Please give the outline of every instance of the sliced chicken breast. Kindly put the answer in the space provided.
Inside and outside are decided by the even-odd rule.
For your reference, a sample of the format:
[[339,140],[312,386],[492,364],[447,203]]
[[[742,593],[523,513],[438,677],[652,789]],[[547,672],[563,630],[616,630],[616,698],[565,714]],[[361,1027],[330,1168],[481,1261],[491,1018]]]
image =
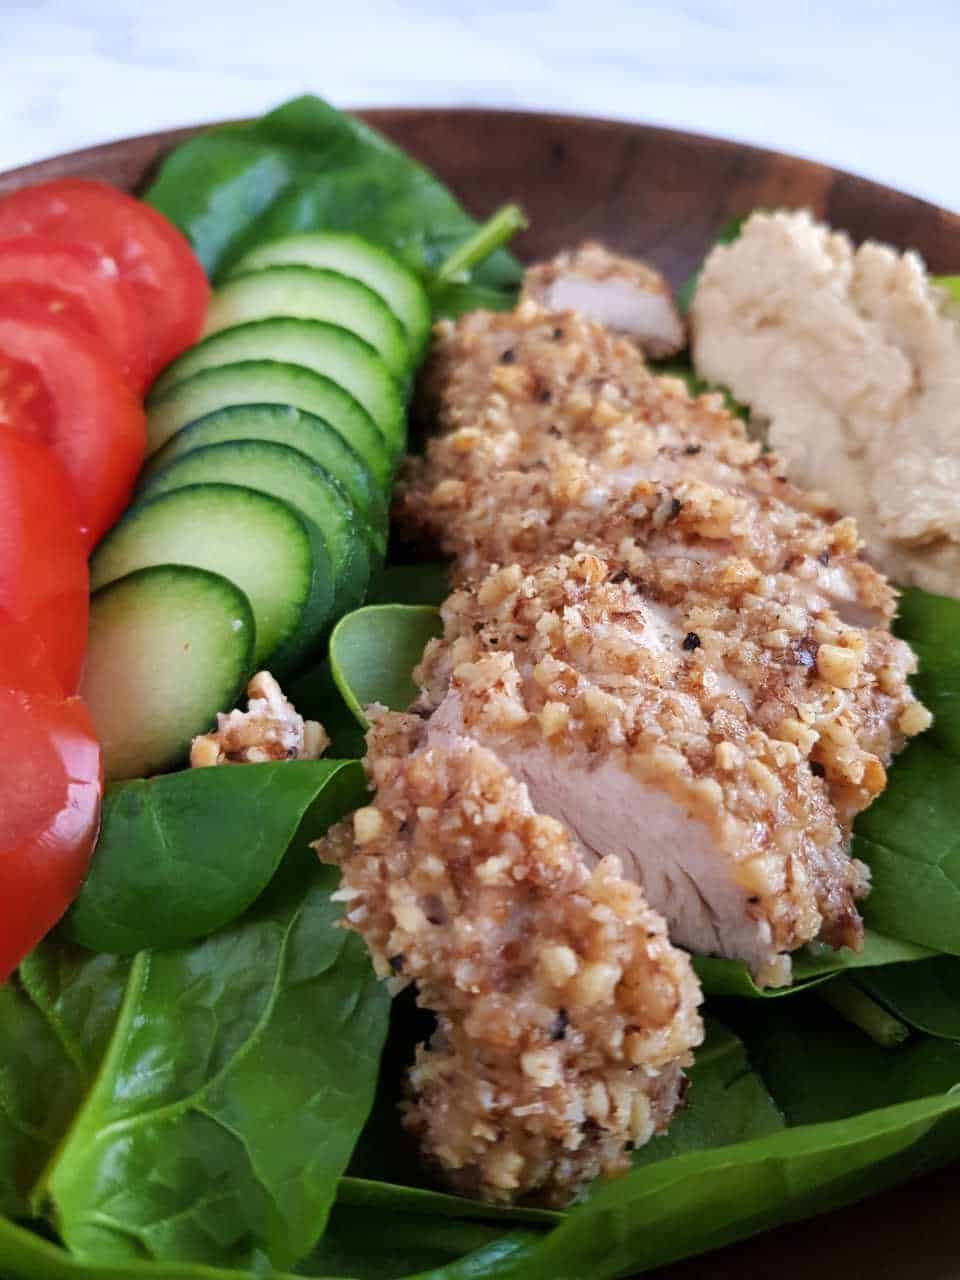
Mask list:
[[686,340],[684,325],[676,306],[670,286],[660,273],[644,262],[614,254],[597,242],[587,241],[576,250],[562,252],[553,259],[529,270],[525,275],[523,295],[551,312],[575,312],[632,338],[644,353],[654,359],[670,356],[683,349]]
[[564,1205],[593,1177],[625,1171],[631,1150],[665,1127],[681,1098],[690,1052],[702,1039],[698,985],[688,958],[669,943],[662,918],[651,911],[636,883],[623,878],[617,858],[603,858],[589,868],[562,824],[533,810],[526,788],[492,752],[433,721],[375,712],[365,761],[376,798],[319,843],[320,856],[341,865],[345,924],[364,936],[380,975],[416,985],[418,1002],[436,1013],[438,1027],[410,1070],[404,1123],[419,1139],[426,1157],[455,1189],[493,1201],[527,1197]]
[[[672,601],[661,583],[639,582],[594,554],[580,553],[524,573],[516,566],[493,572],[477,586],[457,591],[444,606],[445,635],[429,645],[416,675],[425,691],[416,709],[429,717],[427,732],[465,736],[490,749],[527,788],[535,809],[563,821],[589,865],[613,853],[643,888],[650,905],[665,915],[672,939],[690,950],[744,959],[762,984],[790,981],[790,952],[814,938],[857,947],[863,931],[855,903],[869,885],[866,869],[850,858],[826,766],[812,757],[818,749],[833,762],[843,724],[827,720],[828,707],[838,716],[837,688],[800,661],[795,689],[781,683],[760,657],[752,670],[748,635],[728,635],[707,591]],[[858,753],[859,787],[866,793],[875,783],[867,752]],[[793,713],[774,720],[760,700]],[[760,603],[756,625],[765,625]]]

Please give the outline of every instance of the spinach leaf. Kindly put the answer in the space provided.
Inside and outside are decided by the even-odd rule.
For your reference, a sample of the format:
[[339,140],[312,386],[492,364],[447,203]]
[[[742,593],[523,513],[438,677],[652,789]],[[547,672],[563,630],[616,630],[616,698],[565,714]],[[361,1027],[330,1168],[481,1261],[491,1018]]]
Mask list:
[[[229,1270],[200,1265],[129,1260],[117,1265],[78,1259],[57,1245],[24,1227],[0,1217],[0,1263],[3,1280],[268,1280],[265,1272]],[[269,1273],[269,1280],[299,1280],[294,1276],[274,1271]]]
[[934,283],[946,290],[952,299],[960,304],[960,275],[951,275],[947,276],[938,276],[932,277]]
[[508,1275],[520,1280],[524,1273],[524,1259],[533,1256],[539,1238],[534,1234],[523,1231],[517,1231],[501,1237],[492,1243],[458,1260],[438,1269],[420,1273],[405,1280],[491,1280]]
[[693,1067],[688,1071],[689,1087],[686,1107],[675,1116],[666,1134],[655,1138],[633,1155],[634,1169],[657,1164],[673,1156],[749,1140],[777,1132],[784,1127],[784,1120],[764,1081],[749,1062],[743,1043],[735,1034],[712,1018],[707,1018],[705,1042],[696,1052]]
[[379,702],[393,709],[406,709],[418,694],[411,672],[419,662],[428,641],[443,631],[438,611],[434,607],[392,604],[367,606],[347,615],[335,626],[330,642],[330,665],[332,674],[345,702],[363,726],[367,726],[363,708],[373,702]]
[[934,723],[928,735],[948,754],[960,759],[960,600],[940,596],[912,588],[902,592],[895,624],[895,631],[910,644],[919,659],[919,672],[912,682],[916,693],[934,714]]
[[413,564],[398,564],[386,566],[374,580],[367,595],[367,604],[433,605],[438,608],[451,592],[449,577],[450,565],[446,562],[426,562]]
[[[469,237],[477,225],[435,176],[375,131],[312,95],[288,102],[258,120],[215,128],[179,146],[166,158],[145,199],[182,229],[191,241],[208,274],[217,276],[257,243],[289,233],[320,229],[353,231],[393,251],[424,276],[435,272],[456,246]],[[473,270],[470,283],[491,290],[491,299],[510,301],[520,279],[520,267],[508,253],[499,249]]]
[[725,1010],[746,1042],[750,1058],[791,1126],[804,1126],[878,1113],[883,1108],[946,1094],[960,1086],[960,1044],[924,1035],[894,1049],[878,1046],[815,997],[809,995],[788,1005],[778,1004],[757,1017],[755,1006],[741,1012]]
[[754,982],[743,962],[707,956],[694,956],[694,965],[705,991],[714,995],[774,999],[797,993],[850,969],[898,964],[928,958],[931,953],[927,948],[884,936],[871,930],[866,930],[863,948],[859,953],[844,949],[838,951],[824,944],[812,943],[794,955],[792,986],[760,989]]
[[442,1268],[477,1250],[484,1250],[504,1237],[504,1227],[475,1220],[464,1220],[443,1216],[430,1220],[422,1216],[354,1208],[338,1205],[333,1211],[322,1241],[300,1268],[305,1275],[343,1275],[355,1280],[401,1280],[412,1273]]
[[372,1213],[393,1212],[419,1217],[474,1219],[504,1224],[553,1225],[563,1219],[563,1213],[534,1206],[501,1206],[425,1188],[345,1175],[340,1181],[337,1194],[337,1203]]
[[[711,246],[721,244],[728,244],[737,239],[744,224],[752,214],[750,213],[733,217],[723,224]],[[683,315],[687,314],[701,273],[702,263],[676,291],[676,299],[678,307]]]
[[0,990],[0,1212],[24,1218],[34,1212],[37,1182],[67,1128],[97,1068],[118,1009],[127,963],[114,957],[96,955],[47,941],[24,960],[16,976]]
[[248,916],[194,946],[158,953],[140,952],[133,961],[122,1006],[103,1065],[52,1166],[47,1183],[58,1234],[80,1260],[120,1264],[137,1258],[214,1263],[229,1266],[293,1266],[320,1238],[337,1185],[370,1108],[387,1021],[388,996],[375,979],[359,938],[336,928],[335,872],[311,861],[308,869],[288,864]]
[[891,771],[888,787],[856,821],[853,853],[870,865],[874,884],[862,910],[868,926],[888,935],[952,954],[960,954],[960,760],[949,757],[926,737],[920,737],[900,755]]
[[960,959],[952,956],[939,956],[917,965],[892,965],[881,969],[864,971],[856,977],[857,984],[909,1025],[929,1035],[960,1041]]
[[830,1123],[786,1129],[746,1143],[691,1153],[637,1170],[600,1188],[586,1206],[571,1213],[564,1223],[523,1255],[522,1265],[494,1272],[501,1280],[601,1280],[633,1273],[722,1246],[777,1225],[841,1207],[954,1158],[960,1137],[960,1097],[941,1095]]
[[88,876],[63,927],[73,941],[94,950],[128,955],[144,949],[177,946],[206,935],[239,916],[264,891],[301,824],[305,839],[317,839],[333,821],[362,802],[366,790],[362,770],[354,760],[281,761],[247,766],[196,769],[111,785],[105,797],[101,832]]

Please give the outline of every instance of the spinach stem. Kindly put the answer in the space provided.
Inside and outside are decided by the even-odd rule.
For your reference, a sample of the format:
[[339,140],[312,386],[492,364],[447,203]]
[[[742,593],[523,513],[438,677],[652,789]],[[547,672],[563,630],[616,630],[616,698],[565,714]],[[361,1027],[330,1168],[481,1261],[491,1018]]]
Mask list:
[[847,977],[839,977],[818,988],[817,995],[843,1017],[863,1032],[871,1039],[883,1047],[892,1048],[902,1044],[910,1034],[909,1027],[894,1016]]
[[466,281],[471,269],[509,241],[514,235],[528,226],[528,221],[522,209],[517,204],[509,204],[500,208],[467,239],[450,253],[435,273],[432,282],[434,286]]

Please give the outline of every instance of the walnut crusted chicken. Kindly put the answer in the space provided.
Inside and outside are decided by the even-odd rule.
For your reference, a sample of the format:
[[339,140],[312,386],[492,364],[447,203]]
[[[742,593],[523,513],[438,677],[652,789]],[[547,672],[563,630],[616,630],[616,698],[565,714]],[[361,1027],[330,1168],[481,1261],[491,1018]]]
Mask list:
[[[868,890],[868,870],[848,854],[852,818],[884,787],[886,765],[905,739],[930,723],[906,678],[915,667],[912,652],[888,630],[896,599],[886,580],[862,559],[856,524],[787,482],[775,455],[763,454],[717,396],[692,398],[680,380],[653,375],[635,343],[575,311],[549,311],[534,273],[519,308],[507,316],[476,313],[439,327],[425,398],[438,417],[425,457],[408,461],[396,514],[409,533],[437,541],[453,557],[456,589],[443,608],[444,636],[431,642],[415,675],[422,692],[410,716],[377,718],[371,737],[368,770],[377,796],[323,846],[343,866],[347,924],[365,935],[382,970],[416,982],[421,1002],[438,1012],[439,1031],[412,1071],[408,1125],[459,1188],[495,1198],[534,1193],[557,1201],[597,1172],[617,1170],[619,1151],[647,1131],[625,1129],[622,1061],[608,1055],[621,1030],[620,1001],[663,990],[663,956],[672,959],[673,1003],[646,995],[662,1013],[668,1056],[644,1059],[645,1097],[629,1124],[666,1122],[676,1096],[675,1072],[693,1043],[691,999],[679,995],[678,953],[661,951],[660,967],[625,962],[625,917],[609,916],[613,900],[656,922],[661,912],[672,942],[696,951],[743,959],[762,984],[790,981],[792,951],[816,938],[856,948],[863,936],[857,901]],[[525,1038],[549,1024],[549,1011],[568,1035],[571,1001],[542,1007],[543,976],[527,946],[571,951],[578,973],[608,953],[617,975],[599,1021],[564,1043],[553,1101],[530,1094],[524,1055],[541,1047]],[[598,880],[617,890],[581,917],[569,905]],[[583,1111],[586,1084],[602,1074],[609,1101]],[[612,929],[595,946],[590,921],[604,918]],[[490,921],[517,927],[506,943]]]
[[217,729],[207,734],[196,737],[191,744],[190,763],[191,768],[298,759],[318,759],[329,744],[329,739],[322,725],[315,721],[303,720],[269,671],[260,671],[246,685],[247,711],[236,709],[217,715]]
[[[809,634],[810,618],[796,605],[791,619],[776,599],[757,595],[744,606],[757,580],[728,584],[729,562],[679,574],[679,561],[645,558],[641,577],[592,553],[551,560],[527,573],[513,565],[455,593],[444,605],[445,636],[429,644],[416,676],[424,690],[417,707],[433,730],[463,735],[488,747],[526,785],[534,808],[563,821],[588,864],[614,853],[667,922],[672,939],[690,950],[744,959],[762,984],[790,981],[790,952],[813,938],[856,948],[863,932],[855,901],[868,887],[867,871],[847,854],[848,816],[865,806],[884,782],[882,761],[858,741],[851,724],[871,746],[901,744],[902,732],[889,727],[915,706],[900,679],[892,695],[876,689],[868,665],[905,663],[906,647],[881,631],[868,647],[818,646]],[[777,619],[798,630],[770,640]],[[821,654],[836,648],[837,671]]]
[[574,251],[564,251],[551,260],[527,270],[522,294],[552,312],[576,311],[632,338],[647,355],[658,358],[675,354],[685,346],[685,330],[669,285],[661,274],[644,262],[614,254],[597,242],[587,241]]
[[[692,399],[681,380],[653,375],[633,343],[580,316],[552,314],[527,301],[510,314],[475,313],[440,327],[425,392],[441,427],[422,459],[410,459],[400,490],[396,516],[412,532],[434,538],[455,560],[461,578],[479,577],[491,564],[531,563],[585,541],[615,548],[623,537],[648,543],[659,539],[665,554],[676,554],[676,535],[697,541],[696,558],[733,553],[750,557],[764,573],[777,570],[788,560],[807,591],[828,597],[850,621],[882,623],[892,617],[894,596],[885,580],[860,559],[854,526],[831,527],[834,514],[818,496],[805,494],[787,482],[773,455],[764,455],[715,394]],[[686,510],[681,526],[674,523],[681,508]]]
[[529,1196],[562,1205],[589,1179],[627,1169],[630,1151],[665,1126],[683,1094],[683,1067],[702,1037],[698,986],[687,956],[670,945],[663,922],[612,856],[588,867],[562,823],[534,811],[526,789],[492,751],[433,722],[383,711],[374,714],[366,765],[376,798],[319,843],[321,857],[341,864],[345,923],[365,937],[378,972],[399,984],[416,982],[419,1003],[437,1013],[437,1030],[409,1072],[405,1124],[419,1138],[424,1154],[458,1190],[494,1201]]
[[[769,904],[780,924],[754,902],[745,916],[741,889],[697,907],[698,882],[645,883],[649,900],[662,909],[686,945],[745,958],[762,980],[785,980],[790,973],[786,953],[814,936],[856,946],[862,930],[853,900],[866,887],[863,873],[845,854],[850,823],[885,785],[885,766],[908,734],[924,729],[930,719],[907,688],[914,655],[888,632],[895,596],[884,578],[862,560],[855,523],[786,482],[775,455],[763,454],[715,395],[692,399],[681,381],[653,376],[634,345],[581,316],[550,314],[528,301],[506,316],[477,313],[441,329],[429,384],[441,427],[422,461],[412,464],[399,506],[400,519],[427,529],[453,554],[459,580],[474,583],[495,565],[507,565],[475,594],[470,625],[482,637],[494,598],[507,581],[536,598],[543,589],[542,573],[570,574],[558,554],[592,550],[606,567],[600,575],[640,584],[644,605],[670,620],[664,651],[679,653],[688,636],[696,651],[686,659],[683,679],[698,673],[699,686],[681,690],[707,724],[732,717],[742,728],[708,735],[705,743],[729,763],[720,772],[740,776],[739,738],[752,732],[765,746],[750,768],[755,780],[769,769],[768,787],[797,797],[794,818],[784,824],[776,803],[767,807],[763,837],[778,841],[797,894]],[[537,666],[526,650],[528,627],[495,638],[500,654]],[[450,622],[458,597],[448,603],[448,643],[458,656],[472,640]],[[425,672],[433,707],[439,706],[456,661],[442,679]],[[596,584],[588,592],[595,623],[611,607]],[[648,674],[647,700],[674,694],[657,689],[669,666]],[[734,865],[720,858],[711,871],[725,884]],[[567,728],[558,728],[551,758],[566,749]],[[621,848],[622,831],[607,834],[600,847]],[[787,891],[786,871],[772,880],[774,897]],[[573,776],[555,795],[577,795]],[[677,824],[672,837],[682,845],[688,825]],[[718,821],[727,803],[725,791],[715,806]],[[627,646],[646,644],[639,627]],[[683,749],[666,731],[663,746]],[[607,746],[594,748],[594,762],[608,754]],[[547,798],[530,785],[535,805]],[[696,779],[704,766],[686,762]]]

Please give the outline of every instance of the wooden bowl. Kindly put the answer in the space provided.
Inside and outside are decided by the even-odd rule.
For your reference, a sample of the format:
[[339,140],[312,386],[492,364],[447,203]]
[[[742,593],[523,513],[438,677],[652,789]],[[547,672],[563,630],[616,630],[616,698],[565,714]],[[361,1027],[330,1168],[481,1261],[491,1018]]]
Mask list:
[[[960,217],[921,200],[825,166],[752,147],[664,129],[578,117],[475,109],[386,109],[361,112],[361,116],[438,173],[476,215],[485,215],[507,200],[519,200],[532,223],[514,247],[524,259],[547,255],[588,236],[654,261],[676,285],[686,278],[726,219],[763,206],[805,207],[858,240],[873,238],[920,251],[932,273],[960,273]],[[960,1280],[960,1169],[945,1170],[845,1210],[768,1233],[722,1251],[650,1273],[664,1280],[741,1280],[774,1274],[780,1280],[809,1280],[810,1275],[862,1280]],[[29,183],[67,174],[100,178],[134,191],[144,184],[168,149],[201,130],[190,128],[129,139],[50,159],[0,175],[0,194]]]

